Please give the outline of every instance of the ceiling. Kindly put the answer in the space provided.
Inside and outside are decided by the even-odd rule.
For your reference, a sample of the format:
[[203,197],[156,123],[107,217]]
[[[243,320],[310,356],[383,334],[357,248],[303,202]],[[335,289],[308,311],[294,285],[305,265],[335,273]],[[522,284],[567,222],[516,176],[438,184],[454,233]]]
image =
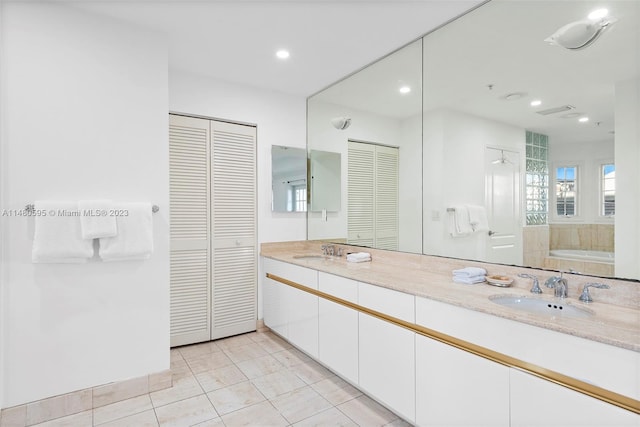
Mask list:
[[[308,96],[411,41],[482,2],[478,0],[269,0],[183,0],[179,1],[147,0],[75,0],[67,3],[90,12],[109,16],[160,32],[168,38],[170,68],[212,77],[218,79],[296,95]],[[277,59],[274,52],[283,48],[288,49],[292,55],[285,61]]]
[[[401,119],[436,109],[455,110],[549,135],[554,142],[566,143],[612,141],[614,127],[615,83],[640,76],[640,0],[583,0],[561,1],[519,0],[494,0],[424,38],[424,60],[419,42],[407,47],[321,93],[315,99]],[[569,22],[585,19],[588,13],[599,7],[607,7],[618,22],[590,47],[577,51],[571,51],[545,43],[544,39]],[[588,123],[579,123],[577,118],[561,118],[564,114],[539,115],[536,111],[566,105],[576,106],[571,112],[590,117]],[[418,90],[406,95],[398,94],[400,81],[413,81]],[[503,98],[513,92],[524,93],[521,99],[508,101]],[[534,99],[540,99],[543,104],[535,108],[528,104]],[[423,88],[418,86],[424,72]]]

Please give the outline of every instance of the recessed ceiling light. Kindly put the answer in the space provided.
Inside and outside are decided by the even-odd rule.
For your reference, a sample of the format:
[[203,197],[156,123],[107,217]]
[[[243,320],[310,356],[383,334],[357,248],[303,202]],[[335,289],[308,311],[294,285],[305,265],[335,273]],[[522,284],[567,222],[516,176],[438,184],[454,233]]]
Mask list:
[[406,94],[410,92],[411,90],[412,89],[408,86],[403,86],[399,88],[399,92],[402,94]]
[[542,104],[542,101],[540,100],[534,100],[532,101],[531,101],[530,105],[536,107],[534,106],[538,106]]
[[290,57],[290,55],[289,51],[283,49],[276,51],[276,56],[280,59],[286,59]]
[[580,121],[578,122],[584,123],[589,121],[589,118],[587,117],[582,117],[578,119]]
[[588,19],[593,20],[598,20],[603,18],[607,16],[608,14],[608,10],[604,8],[600,8],[602,9],[597,9],[593,11],[588,15]]
[[510,101],[517,100],[523,98],[527,94],[523,92],[513,92],[515,93],[510,93],[502,97],[502,99]]

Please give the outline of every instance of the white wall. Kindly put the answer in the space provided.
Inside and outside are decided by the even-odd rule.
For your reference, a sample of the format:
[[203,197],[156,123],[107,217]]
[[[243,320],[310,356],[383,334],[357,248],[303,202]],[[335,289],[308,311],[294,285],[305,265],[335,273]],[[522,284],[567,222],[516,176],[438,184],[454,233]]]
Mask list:
[[[341,153],[341,208],[339,212],[329,212],[324,222],[320,212],[309,212],[309,239],[345,239],[347,235],[347,195],[348,139],[376,143],[399,147],[399,214],[400,218],[399,247],[401,251],[421,253],[421,137],[421,124],[419,118],[413,118],[402,120],[315,100],[309,105],[309,146],[313,149]],[[352,118],[352,124],[345,130],[339,130],[333,127],[330,122],[331,118],[346,115]]]
[[640,223],[640,170],[638,166],[640,162],[640,79],[616,83],[615,128],[616,199],[615,238],[615,276],[625,278],[640,278]]
[[[550,205],[550,223],[613,223],[613,218],[606,218],[599,215],[600,168],[603,162],[614,162],[614,144],[613,140],[587,143],[576,142],[568,143],[561,141],[550,140],[549,148],[550,180],[551,184]],[[557,217],[555,207],[554,179],[555,175],[555,168],[561,165],[575,165],[579,167],[578,197],[579,201],[578,216],[567,219]]]
[[[306,213],[277,213],[271,211],[271,146],[276,145],[306,148],[305,113],[305,98],[233,84],[170,69],[169,76],[169,106],[171,111],[205,116],[247,123],[257,124],[258,223],[258,243],[281,241],[304,240],[306,235]],[[258,307],[258,317],[262,319],[262,268],[259,272]]]
[[[5,346],[4,339],[5,323],[4,318],[6,310],[5,305],[5,286],[6,280],[5,275],[4,260],[6,236],[5,228],[7,227],[5,217],[0,215],[0,408],[4,408],[4,350]],[[1,30],[4,26],[3,17],[3,7],[0,7],[0,171],[6,170],[8,163],[6,160],[5,149],[6,134],[5,133],[5,122],[6,108],[4,97],[4,91],[6,86],[4,69],[5,59],[3,38],[4,40],[4,31]],[[0,172],[0,208],[5,206],[4,187],[5,179],[4,174]]]
[[148,261],[105,263],[95,260],[85,264],[31,264],[33,218],[16,217],[6,218],[3,260],[6,280],[1,283],[5,299],[3,309],[4,407],[10,406],[105,383],[137,377],[169,368],[168,174],[168,94],[166,42],[158,35],[56,3],[2,3],[2,106],[3,115],[2,152],[2,209],[20,209],[37,199],[73,200],[99,197],[127,201],[150,201],[160,206],[160,212],[154,215],[154,254]]
[[[476,233],[469,236],[453,238],[449,234],[446,208],[464,203],[485,206],[485,147],[497,147],[519,152],[521,163],[524,155],[525,143],[525,129],[451,110],[437,110],[424,113],[423,177],[424,206],[423,253],[467,259],[485,259],[486,241],[486,233]],[[523,257],[520,249],[519,257]]]

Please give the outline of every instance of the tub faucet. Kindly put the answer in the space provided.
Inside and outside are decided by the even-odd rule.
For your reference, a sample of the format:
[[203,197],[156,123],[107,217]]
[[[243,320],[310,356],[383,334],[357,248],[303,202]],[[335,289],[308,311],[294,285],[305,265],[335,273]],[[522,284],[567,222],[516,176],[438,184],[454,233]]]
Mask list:
[[563,278],[561,272],[561,276],[553,276],[545,281],[545,286],[549,288],[554,288],[554,296],[561,298],[567,298],[568,285],[567,280]]

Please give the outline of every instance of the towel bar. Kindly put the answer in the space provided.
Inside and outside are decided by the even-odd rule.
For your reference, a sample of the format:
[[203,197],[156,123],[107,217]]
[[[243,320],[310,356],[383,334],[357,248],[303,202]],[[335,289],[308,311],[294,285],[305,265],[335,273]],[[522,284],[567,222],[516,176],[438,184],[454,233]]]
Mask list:
[[[35,205],[33,204],[27,204],[25,207],[25,211],[28,213],[33,213],[35,210]],[[153,206],[152,204],[152,211],[153,213],[157,213],[159,210],[160,209],[159,206],[154,204]]]

